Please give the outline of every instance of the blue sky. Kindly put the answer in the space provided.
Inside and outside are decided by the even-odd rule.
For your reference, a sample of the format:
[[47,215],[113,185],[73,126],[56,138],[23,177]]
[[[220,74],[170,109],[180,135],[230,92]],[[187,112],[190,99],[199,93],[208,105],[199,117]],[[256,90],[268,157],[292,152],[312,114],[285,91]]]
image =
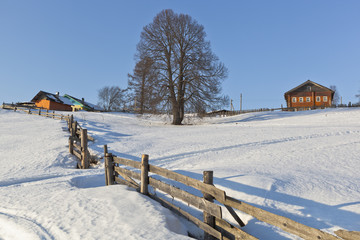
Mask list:
[[223,92],[233,100],[235,109],[239,108],[240,92],[243,96],[243,109],[267,107],[278,107],[285,104],[284,93],[309,79],[325,86],[336,85],[344,103],[357,102],[355,96],[360,91],[360,0],[247,0],[220,1],[204,0],[156,0],[132,1],[108,0],[104,1],[82,0],[0,0],[0,102],[30,101],[39,90],[82,97],[90,102],[97,103],[97,92],[101,87],[116,85],[126,89],[127,83],[127,74],[132,72],[135,64],[134,57],[142,28],[151,22],[157,13],[164,9],[172,9],[177,13],[184,13],[191,16],[204,26],[213,51],[228,68],[230,74],[223,84]]

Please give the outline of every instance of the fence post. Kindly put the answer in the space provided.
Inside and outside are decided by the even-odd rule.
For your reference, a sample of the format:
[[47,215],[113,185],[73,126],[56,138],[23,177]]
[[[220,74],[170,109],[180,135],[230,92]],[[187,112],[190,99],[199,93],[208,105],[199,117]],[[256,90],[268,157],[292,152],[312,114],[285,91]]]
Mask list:
[[111,153],[107,153],[105,157],[105,179],[106,185],[113,185],[115,180],[114,177],[114,168],[113,157]]
[[108,149],[107,145],[104,145],[104,159],[107,153],[108,153]]
[[71,115],[68,119],[68,128],[71,133],[71,131],[73,120],[73,115]]
[[39,109],[38,115],[41,115],[41,109]]
[[71,135],[69,138],[69,150],[70,154],[73,154],[73,139]]
[[87,129],[81,129],[81,167],[84,169],[88,169],[90,164],[88,153],[87,145],[88,141],[87,136]]
[[[215,228],[215,217],[204,211],[203,213],[204,223],[205,223],[214,228]],[[203,174],[203,182],[207,184],[213,185],[213,171],[204,171]],[[207,201],[213,202],[214,197],[209,194],[205,193],[203,195],[204,199],[209,200]],[[204,232],[204,240],[211,240],[215,239],[215,238],[206,232]]]
[[75,137],[76,136],[77,128],[77,121],[75,121],[72,123],[72,127],[71,131],[72,129],[71,133],[72,137]]
[[140,192],[145,195],[148,195],[148,178],[149,164],[148,162],[149,156],[145,154],[142,155],[141,164],[141,181]]
[[105,181],[106,185],[110,185],[108,183],[107,173],[106,160],[106,155],[108,154],[108,150],[107,145],[104,145],[104,155],[105,169]]
[[52,117],[54,120],[55,116],[55,111],[53,111],[53,117]]

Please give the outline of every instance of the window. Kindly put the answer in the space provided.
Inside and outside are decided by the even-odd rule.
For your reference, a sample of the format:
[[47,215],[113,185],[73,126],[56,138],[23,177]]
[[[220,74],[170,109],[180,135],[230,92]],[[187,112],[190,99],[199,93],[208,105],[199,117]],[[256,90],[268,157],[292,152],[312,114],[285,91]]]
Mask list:
[[306,102],[311,102],[311,97],[306,97]]
[[327,96],[323,96],[323,102],[327,102],[328,100]]
[[316,102],[321,102],[321,97],[319,96],[316,97]]
[[299,97],[299,102],[303,102],[303,97]]
[[296,97],[292,97],[292,102],[295,103],[296,103]]

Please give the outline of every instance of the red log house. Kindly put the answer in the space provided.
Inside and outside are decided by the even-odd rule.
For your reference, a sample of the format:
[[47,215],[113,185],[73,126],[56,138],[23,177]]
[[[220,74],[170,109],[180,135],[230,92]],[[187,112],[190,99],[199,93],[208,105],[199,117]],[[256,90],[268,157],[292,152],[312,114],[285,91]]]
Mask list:
[[302,110],[331,107],[333,98],[335,92],[332,90],[319,84],[309,80],[285,93],[284,96],[287,103],[287,108],[293,108],[296,110]]
[[60,96],[59,93],[55,94],[50,93],[42,91],[38,91],[40,92],[30,101],[34,102],[37,107],[50,110],[67,111],[72,111],[72,106],[71,108],[72,103],[66,98]]

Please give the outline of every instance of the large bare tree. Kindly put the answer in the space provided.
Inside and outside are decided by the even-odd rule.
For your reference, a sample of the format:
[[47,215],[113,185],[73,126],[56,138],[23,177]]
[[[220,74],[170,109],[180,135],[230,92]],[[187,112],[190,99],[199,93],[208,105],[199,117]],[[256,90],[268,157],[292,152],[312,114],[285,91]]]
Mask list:
[[210,46],[209,42],[205,40],[206,34],[203,26],[187,14],[177,14],[170,10],[162,10],[153,20],[153,22],[144,27],[137,48],[138,63],[147,57],[153,61],[152,67],[155,68],[158,74],[157,85],[162,104],[170,106],[173,117],[173,124],[178,125],[182,122],[186,108],[204,109],[209,108],[223,99],[221,95],[221,81],[227,77],[227,69],[212,52]]

